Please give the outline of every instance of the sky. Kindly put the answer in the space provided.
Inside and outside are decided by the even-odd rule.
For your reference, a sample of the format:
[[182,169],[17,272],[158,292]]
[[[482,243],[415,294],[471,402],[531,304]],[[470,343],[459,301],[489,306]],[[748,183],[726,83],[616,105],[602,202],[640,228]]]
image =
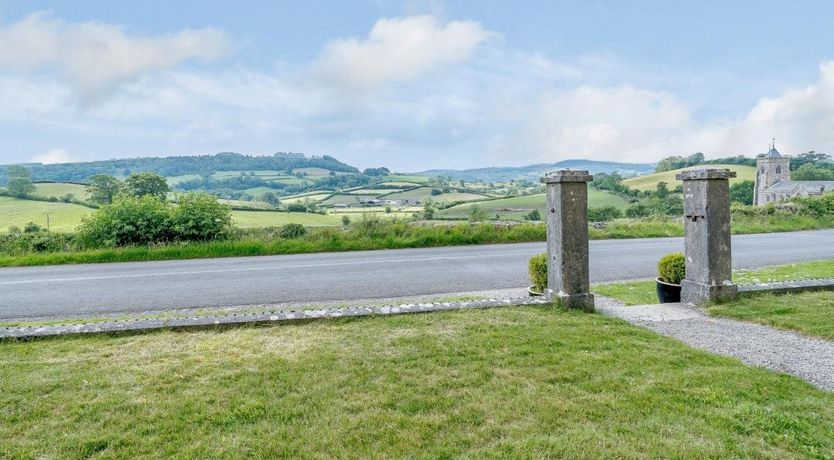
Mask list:
[[361,168],[384,166],[400,171],[518,165],[576,158],[650,163],[666,156],[704,152],[708,158],[764,152],[773,137],[782,153],[795,154],[811,150],[834,154],[834,3],[827,1],[490,1],[213,1],[147,0],[143,2],[0,0],[0,163],[65,162],[143,156],[197,155],[228,151],[259,155],[283,152],[329,155]]

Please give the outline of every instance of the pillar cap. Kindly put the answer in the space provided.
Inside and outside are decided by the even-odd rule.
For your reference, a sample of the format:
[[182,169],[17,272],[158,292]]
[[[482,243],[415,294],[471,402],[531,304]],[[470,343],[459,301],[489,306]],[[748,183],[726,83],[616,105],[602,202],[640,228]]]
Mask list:
[[554,183],[577,182],[589,182],[593,180],[593,176],[586,170],[578,170],[562,169],[564,170],[559,170],[547,172],[544,177],[539,180],[543,183]]
[[726,179],[735,178],[737,173],[728,169],[693,169],[691,170],[687,170],[677,174],[676,179],[684,181],[693,180]]

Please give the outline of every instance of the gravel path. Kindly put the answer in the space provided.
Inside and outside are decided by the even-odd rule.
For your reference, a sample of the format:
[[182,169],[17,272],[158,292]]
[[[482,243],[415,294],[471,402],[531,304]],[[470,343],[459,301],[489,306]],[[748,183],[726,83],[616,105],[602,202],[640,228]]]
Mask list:
[[723,355],[737,358],[748,364],[760,366],[799,377],[816,386],[834,392],[834,342],[813,338],[792,332],[777,330],[767,326],[722,318],[710,317],[701,309],[674,304],[634,306],[624,306],[612,299],[596,297],[597,311],[607,315],[614,316],[682,341],[696,348]]

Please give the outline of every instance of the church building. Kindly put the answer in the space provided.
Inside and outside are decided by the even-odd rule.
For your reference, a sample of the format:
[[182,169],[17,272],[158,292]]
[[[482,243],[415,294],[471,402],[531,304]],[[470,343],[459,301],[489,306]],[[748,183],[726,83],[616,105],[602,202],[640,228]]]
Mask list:
[[776,149],[774,143],[768,152],[757,156],[757,170],[754,189],[753,205],[762,205],[773,202],[780,202],[795,197],[817,196],[827,192],[834,192],[834,181],[792,181],[790,171],[790,157],[781,155]]

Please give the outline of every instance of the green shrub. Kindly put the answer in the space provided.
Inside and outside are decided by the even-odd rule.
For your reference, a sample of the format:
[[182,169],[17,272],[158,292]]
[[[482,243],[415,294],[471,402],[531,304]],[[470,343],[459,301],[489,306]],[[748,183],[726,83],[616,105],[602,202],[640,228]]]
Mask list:
[[609,221],[623,217],[623,213],[617,208],[612,206],[607,206],[603,207],[596,207],[588,208],[588,217],[589,221],[596,222],[604,222]]
[[341,221],[343,226],[349,226],[351,222],[350,217],[346,214],[341,217]]
[[173,232],[177,239],[188,241],[202,241],[223,239],[230,234],[232,226],[232,216],[230,208],[220,203],[216,197],[210,195],[197,193],[189,193],[179,197],[177,205],[173,210],[172,216]]
[[142,244],[160,243],[171,240],[172,234],[171,211],[168,203],[153,195],[146,195],[141,197],[127,196],[120,197],[112,204],[103,206],[97,211],[83,220],[78,232],[80,241],[87,247],[109,247]]
[[23,231],[25,233],[36,233],[43,232],[45,229],[39,225],[31,221],[26,224],[25,225]]
[[545,253],[535,255],[531,258],[528,265],[528,269],[532,284],[533,284],[533,289],[538,292],[544,292],[547,288],[547,254]]
[[525,217],[526,220],[535,221],[537,221],[541,220],[541,215],[538,209],[532,209]]
[[295,239],[299,238],[303,236],[307,233],[307,229],[303,225],[294,223],[284,225],[281,229],[280,236],[285,239]]
[[685,277],[685,258],[683,253],[677,252],[665,255],[658,261],[658,274],[661,281],[672,284],[680,284]]

